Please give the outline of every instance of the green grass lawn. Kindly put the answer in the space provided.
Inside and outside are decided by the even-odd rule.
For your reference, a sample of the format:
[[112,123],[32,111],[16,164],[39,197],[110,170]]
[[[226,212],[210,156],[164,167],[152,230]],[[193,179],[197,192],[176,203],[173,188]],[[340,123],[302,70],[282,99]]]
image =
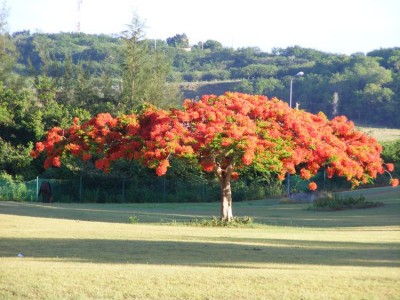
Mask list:
[[[375,188],[351,193],[361,193],[369,200],[382,201],[385,205],[379,208],[338,211],[307,211],[307,204],[280,204],[278,199],[234,203],[234,214],[238,216],[252,216],[257,224],[252,227],[202,227],[182,225],[181,221],[216,216],[219,212],[219,203],[193,204],[55,204],[0,202],[0,299],[400,299],[400,188]],[[138,217],[139,223],[129,224],[129,216]],[[17,257],[21,252],[25,257]]]

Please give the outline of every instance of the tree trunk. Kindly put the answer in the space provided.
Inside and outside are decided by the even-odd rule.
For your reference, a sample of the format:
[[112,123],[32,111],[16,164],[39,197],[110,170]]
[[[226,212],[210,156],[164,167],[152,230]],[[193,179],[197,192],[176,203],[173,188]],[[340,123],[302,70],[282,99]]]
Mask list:
[[221,192],[221,220],[224,221],[230,222],[233,216],[232,209],[232,197],[230,181],[221,180],[225,182],[220,182]]
[[219,167],[215,170],[216,173],[219,179],[220,184],[221,196],[221,220],[224,221],[230,222],[233,217],[232,208],[232,196],[230,180],[231,180],[232,169],[233,169],[232,165],[228,165],[228,167],[224,170]]

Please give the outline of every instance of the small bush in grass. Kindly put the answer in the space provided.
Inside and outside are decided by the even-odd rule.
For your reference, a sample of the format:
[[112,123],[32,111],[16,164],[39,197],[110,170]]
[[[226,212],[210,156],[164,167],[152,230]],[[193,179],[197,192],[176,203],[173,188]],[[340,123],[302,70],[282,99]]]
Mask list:
[[137,224],[139,222],[139,218],[136,216],[130,216],[129,219],[131,224]]
[[204,219],[206,218],[200,219],[196,218],[187,222],[183,223],[186,225],[196,226],[209,227],[221,227],[228,226],[237,227],[248,226],[250,227],[255,224],[253,222],[253,218],[247,216],[241,217],[233,217],[230,222],[222,220],[219,218],[214,216],[212,219]]
[[351,197],[345,197],[335,194],[333,196],[325,197],[318,198],[314,200],[312,207],[309,209],[320,210],[337,210],[352,209],[371,208],[376,207],[383,206],[383,203],[379,202],[366,201],[365,197],[361,195],[357,198]]

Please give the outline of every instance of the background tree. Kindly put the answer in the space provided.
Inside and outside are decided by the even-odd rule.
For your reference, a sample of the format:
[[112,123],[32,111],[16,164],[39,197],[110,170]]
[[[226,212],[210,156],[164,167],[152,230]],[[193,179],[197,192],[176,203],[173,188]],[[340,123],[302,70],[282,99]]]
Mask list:
[[[120,159],[139,160],[145,165],[156,170],[157,176],[165,175],[170,164],[171,157],[184,158],[198,165],[206,172],[214,173],[219,180],[221,192],[221,220],[229,221],[233,218],[231,180],[237,179],[242,169],[252,164],[259,173],[276,174],[279,179],[283,180],[287,172],[294,174],[298,172],[302,178],[308,180],[322,168],[326,169],[329,179],[336,175],[346,178],[354,186],[368,182],[385,171],[381,157],[382,146],[374,139],[356,130],[353,123],[348,121],[345,117],[338,117],[330,121],[321,113],[316,115],[290,108],[287,104],[275,98],[270,100],[264,96],[256,96],[238,93],[227,93],[218,97],[214,95],[203,96],[199,102],[186,100],[182,110],[172,109],[168,111],[149,106],[138,114],[124,115],[114,119],[109,113],[100,114],[81,125],[75,118],[74,125],[64,130],[58,127],[49,130],[46,141],[37,143],[32,155],[36,158],[41,152],[46,151],[45,168],[61,166],[61,161],[70,155],[80,157],[83,161],[94,160],[97,168],[109,173],[113,162]],[[316,182],[310,182],[309,187],[311,191],[317,189]],[[399,184],[397,179],[392,179],[391,183],[395,186]],[[393,171],[393,165],[387,165],[388,171]]]
[[32,95],[25,91],[18,92],[6,87],[0,81],[0,169],[10,175],[17,177],[30,177],[36,172],[30,168],[31,159],[27,156],[32,148],[32,141],[36,140],[42,136],[44,132],[44,127],[42,123],[42,115],[40,111],[32,100]]
[[[340,101],[339,108],[339,113],[363,123],[368,123],[368,119],[376,117],[379,103],[392,101],[391,91],[384,87],[392,81],[391,72],[380,66],[375,58],[360,56],[354,56],[349,65],[345,67],[344,72],[332,74],[331,82],[338,92]],[[378,90],[383,93],[381,100],[377,99],[375,101],[375,96],[371,97],[371,93],[373,94]]]
[[203,44],[202,42],[201,47],[203,49],[209,49],[213,51],[220,50],[224,49],[223,48],[222,44],[220,42],[213,40],[208,40]]
[[16,50],[15,45],[12,40],[8,32],[8,21],[7,21],[9,10],[7,6],[6,7],[6,2],[2,2],[0,10],[0,81],[4,83],[7,87],[16,87],[24,84],[25,78],[20,76],[13,71],[16,65],[18,54]]
[[169,46],[177,48],[188,48],[189,46],[189,40],[186,34],[184,33],[182,34],[177,34],[173,37],[170,37],[166,39],[166,41],[168,45]]
[[122,79],[123,83],[122,97],[119,104],[121,112],[126,112],[133,111],[146,102],[152,102],[162,107],[176,106],[176,100],[179,99],[176,87],[167,84],[167,79],[170,69],[170,65],[168,59],[164,56],[162,52],[155,49],[151,49],[149,44],[144,40],[145,34],[145,25],[136,14],[134,16],[131,23],[128,27],[128,30],[124,32],[122,38],[124,43],[123,54],[124,62],[123,66],[124,74]]

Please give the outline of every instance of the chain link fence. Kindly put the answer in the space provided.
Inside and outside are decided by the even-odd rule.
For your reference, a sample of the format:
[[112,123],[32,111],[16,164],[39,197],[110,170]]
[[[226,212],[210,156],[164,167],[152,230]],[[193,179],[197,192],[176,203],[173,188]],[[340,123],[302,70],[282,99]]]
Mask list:
[[[220,188],[217,180],[213,179],[198,178],[195,180],[189,181],[175,178],[171,179],[167,176],[148,178],[127,178],[99,175],[84,175],[66,180],[64,179],[44,178],[38,177],[34,180],[30,181],[16,181],[0,179],[0,200],[23,201],[40,202],[45,201],[39,193],[42,183],[46,181],[50,183],[52,194],[52,202],[113,203],[150,203],[195,202],[208,202],[219,201],[220,197]],[[267,184],[259,182],[247,183],[243,181],[232,182],[232,188],[235,201],[240,201],[257,199],[261,199],[271,195],[277,195],[282,193],[282,183]]]
[[[38,176],[35,180],[27,181],[15,181],[8,177],[0,177],[0,201],[18,201],[41,202],[45,201],[39,193],[41,184],[46,181],[50,183],[52,194],[52,202],[103,203],[156,203],[191,202],[212,202],[220,200],[220,189],[218,181],[215,179],[196,176],[187,179],[167,176],[160,177],[154,176],[138,176],[134,178],[125,178],[111,175],[87,174],[68,179],[42,178]],[[281,182],[277,180],[261,178],[254,178],[250,180],[243,178],[231,183],[234,201],[240,201],[264,199],[273,196],[281,196],[286,195],[286,181]],[[311,179],[317,183],[319,191],[337,191],[350,189],[351,185],[345,179],[337,177],[327,180],[325,172],[321,172]],[[309,181],[303,180],[298,176],[291,176],[290,183],[290,194],[309,192],[307,186]],[[387,176],[382,175],[374,182],[379,186],[387,185]]]

